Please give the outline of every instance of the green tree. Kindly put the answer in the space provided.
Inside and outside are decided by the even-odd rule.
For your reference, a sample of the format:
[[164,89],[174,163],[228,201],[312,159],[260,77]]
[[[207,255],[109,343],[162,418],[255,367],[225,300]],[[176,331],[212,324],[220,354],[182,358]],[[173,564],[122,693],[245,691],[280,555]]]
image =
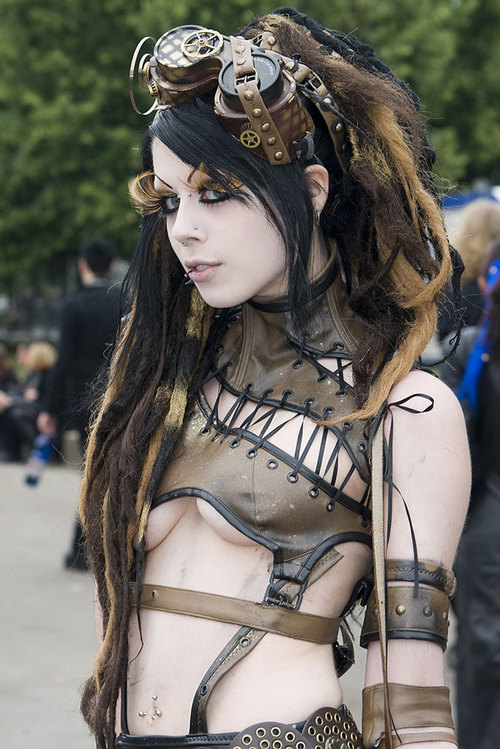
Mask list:
[[63,4],[55,0],[35,4],[30,0],[1,0],[0,52],[3,72],[0,82],[0,155],[2,191],[0,197],[0,274],[7,276],[36,266],[43,268],[49,259],[74,250],[80,241],[96,235],[112,236],[128,252],[132,246],[137,218],[130,209],[127,194],[127,179],[135,167],[133,145],[137,144],[138,123],[129,105],[126,85],[127,67],[136,36],[124,0],[68,0]]
[[[0,58],[2,65],[0,87],[0,279],[29,278],[52,279],[83,240],[101,234],[115,239],[124,257],[130,255],[136,242],[138,220],[128,201],[127,182],[137,169],[141,135],[150,120],[134,114],[128,98],[127,77],[130,58],[138,38],[148,35],[158,38],[166,29],[185,23],[198,23],[229,33],[247,24],[256,15],[273,7],[267,0],[177,0],[171,3],[166,0],[44,0],[0,0]],[[372,45],[383,60],[418,93],[439,156],[438,171],[451,181],[462,183],[482,176],[500,180],[500,123],[497,112],[500,47],[496,43],[500,26],[500,0],[334,0],[296,0],[301,10]]]

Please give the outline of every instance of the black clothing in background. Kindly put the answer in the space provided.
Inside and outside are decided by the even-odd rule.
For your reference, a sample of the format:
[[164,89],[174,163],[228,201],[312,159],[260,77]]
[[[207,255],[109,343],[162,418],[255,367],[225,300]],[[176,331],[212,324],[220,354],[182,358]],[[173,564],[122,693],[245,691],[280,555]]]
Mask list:
[[[490,360],[485,364],[478,383],[478,414],[473,416],[466,412],[473,467],[473,481],[470,510],[455,562],[455,569],[458,585],[455,604],[458,621],[457,707],[456,712],[459,749],[495,749],[499,746],[500,728],[500,362]],[[474,343],[478,328],[465,329],[457,354],[443,369],[442,376],[455,391],[459,386],[468,356]]]
[[96,377],[105,359],[105,352],[108,346],[113,343],[119,321],[119,303],[120,293],[119,286],[111,285],[106,279],[97,279],[93,284],[83,287],[64,303],[62,312],[61,331],[58,358],[53,370],[45,408],[51,415],[59,417],[59,429],[63,431],[70,429],[79,429],[83,437],[88,424],[92,403],[88,403],[89,386]]

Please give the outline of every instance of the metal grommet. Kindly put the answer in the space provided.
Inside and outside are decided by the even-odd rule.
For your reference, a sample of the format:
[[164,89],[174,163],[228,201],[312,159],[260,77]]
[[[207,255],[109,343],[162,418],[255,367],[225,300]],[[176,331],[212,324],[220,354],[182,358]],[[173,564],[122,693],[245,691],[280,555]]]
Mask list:
[[315,730],[313,726],[309,726],[308,730],[308,734],[312,736],[315,735]]
[[431,617],[433,613],[433,611],[431,607],[429,606],[425,606],[423,610],[424,615],[427,617]]
[[289,731],[289,732],[286,733],[284,739],[288,742],[293,742],[295,738],[295,734]]
[[287,474],[287,479],[289,482],[290,483],[297,483],[298,481],[298,477],[295,473],[291,472]]
[[345,390],[341,389],[337,391],[336,396],[338,397],[342,397],[346,396],[347,392]]
[[316,725],[320,726],[323,725],[323,718],[321,716],[317,716],[315,719],[315,721]]
[[210,433],[210,429],[206,427],[204,427],[200,430],[200,434],[202,435],[206,435]]
[[252,738],[250,734],[246,734],[241,738],[242,743],[248,746],[252,741]]
[[331,500],[327,503],[326,508],[328,512],[330,512],[334,511],[335,507],[335,504],[333,500]]
[[329,722],[331,722],[333,718],[332,714],[329,711],[325,713],[325,719]]
[[319,492],[317,488],[313,486],[311,486],[308,491],[309,496],[312,498],[316,498],[319,496]]
[[275,739],[272,743],[272,745],[273,749],[282,749],[283,745],[282,741],[279,739]]
[[270,747],[271,745],[269,740],[267,739],[262,739],[259,743],[260,748],[263,749],[270,749]]
[[345,731],[341,731],[340,734],[341,739],[344,741],[348,740],[347,739],[347,733]]
[[262,727],[258,727],[256,730],[256,735],[260,738],[264,737],[266,735],[266,731],[265,728]]
[[348,732],[350,730],[351,726],[349,722],[345,721],[344,720],[343,727],[346,732]]
[[352,429],[352,422],[347,421],[343,421],[345,422],[342,422],[342,427],[347,431]]
[[341,717],[337,712],[334,716],[334,718],[335,722],[340,723],[341,721]]
[[237,448],[240,444],[240,438],[234,438],[230,443],[230,447],[233,449]]
[[397,615],[400,616],[404,615],[406,613],[406,609],[404,605],[401,604],[397,606],[395,610]]
[[328,376],[324,374],[322,374],[317,378],[317,382],[320,383],[322,383],[328,380]]
[[270,470],[275,470],[279,465],[278,461],[274,459],[269,459],[266,463],[267,468]]
[[248,636],[244,636],[240,639],[239,644],[243,647],[247,647],[250,645],[251,641],[251,640]]
[[327,725],[325,725],[323,729],[325,735],[328,736],[331,734],[331,727]]
[[324,735],[322,733],[318,733],[316,736],[316,742],[317,740],[320,744],[324,743],[325,739]]
[[277,726],[273,726],[270,730],[271,734],[274,736],[280,736],[281,734],[281,729]]
[[332,728],[332,733],[337,736],[339,734],[340,730],[340,729],[338,725],[334,725]]
[[297,370],[301,368],[303,364],[302,360],[298,359],[299,360],[295,360],[292,364],[293,369]]
[[364,442],[359,442],[357,446],[358,450],[363,453],[366,452],[367,446],[368,445]]
[[294,391],[291,389],[286,389],[282,391],[282,398],[285,399],[286,399],[293,396],[294,395]]
[[208,690],[208,686],[205,684],[201,686],[200,693],[201,695],[205,695]]
[[252,459],[256,457],[257,453],[257,449],[255,448],[251,448],[247,450],[246,455],[249,459]]
[[[298,741],[296,744],[296,749],[306,749],[306,746],[304,742],[302,741]],[[288,747],[286,748],[288,749]]]

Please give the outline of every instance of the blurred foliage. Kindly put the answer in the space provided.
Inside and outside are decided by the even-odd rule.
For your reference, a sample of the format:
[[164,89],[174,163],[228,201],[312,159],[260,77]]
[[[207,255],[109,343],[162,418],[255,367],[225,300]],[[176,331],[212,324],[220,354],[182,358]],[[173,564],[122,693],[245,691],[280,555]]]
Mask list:
[[[0,59],[2,63],[0,93],[0,278],[11,284],[35,278],[42,282],[55,279],[81,242],[96,235],[114,238],[122,256],[129,257],[134,247],[139,220],[128,202],[127,182],[137,169],[142,135],[149,120],[134,113],[128,99],[127,77],[130,58],[137,40],[146,35],[157,37],[173,26],[188,22],[209,26],[229,34],[248,23],[254,15],[270,10],[272,4],[258,0],[175,0],[64,0],[0,0]],[[500,182],[500,120],[498,116],[500,0],[296,0],[299,9],[320,19],[325,25],[353,33],[376,48],[376,53],[418,92],[433,141],[439,152],[438,171],[448,181],[464,185],[480,177]]]

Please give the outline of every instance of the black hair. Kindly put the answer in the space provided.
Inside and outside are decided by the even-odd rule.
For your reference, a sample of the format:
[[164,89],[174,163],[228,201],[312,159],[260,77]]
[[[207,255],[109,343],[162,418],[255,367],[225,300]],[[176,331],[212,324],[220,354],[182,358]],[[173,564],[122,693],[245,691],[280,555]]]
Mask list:
[[116,253],[115,246],[110,240],[102,239],[97,239],[84,242],[79,249],[79,257],[87,262],[90,269],[96,276],[101,277],[105,276],[108,271],[114,259]]

